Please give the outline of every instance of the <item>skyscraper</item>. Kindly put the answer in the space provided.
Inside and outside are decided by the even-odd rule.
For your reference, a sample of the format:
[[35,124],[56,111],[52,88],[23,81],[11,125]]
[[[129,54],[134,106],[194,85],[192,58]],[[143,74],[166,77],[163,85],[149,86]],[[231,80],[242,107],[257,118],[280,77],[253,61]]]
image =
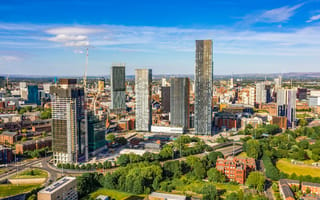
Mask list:
[[170,111],[170,87],[168,86],[164,87],[161,87],[161,103],[162,109],[164,113],[169,113]]
[[125,99],[125,66],[120,66],[122,65],[118,66],[112,66],[111,71],[111,109],[124,109],[126,108]]
[[213,69],[212,46],[212,40],[196,40],[196,51],[195,60],[196,64],[195,71],[195,119],[194,124],[195,130],[195,134],[204,135],[211,135],[212,125],[212,93]]
[[181,127],[185,129],[189,128],[190,121],[189,110],[189,89],[190,85],[189,78],[172,78],[171,80],[170,95],[170,105],[171,125],[177,127]]
[[87,132],[85,129],[85,119],[84,102],[85,104],[84,88],[81,88],[76,85],[76,79],[59,79],[59,85],[53,86],[50,88],[50,92],[52,95],[52,134],[53,142],[52,146],[54,163],[75,163],[85,161],[88,149]]
[[139,131],[150,131],[152,119],[151,100],[151,92],[152,74],[152,70],[150,69],[136,69],[135,72],[135,82],[136,104],[136,130]]
[[288,127],[290,127],[294,128],[295,123],[296,119],[296,93],[297,93],[296,89],[278,89],[277,92],[277,106],[278,116],[283,116],[287,117],[287,121]]

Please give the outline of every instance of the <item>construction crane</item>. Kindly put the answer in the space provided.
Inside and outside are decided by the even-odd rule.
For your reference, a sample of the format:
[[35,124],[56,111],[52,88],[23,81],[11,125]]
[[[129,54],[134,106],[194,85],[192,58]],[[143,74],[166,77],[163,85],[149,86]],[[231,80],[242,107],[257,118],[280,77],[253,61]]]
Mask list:
[[87,79],[88,61],[89,51],[89,47],[93,47],[92,46],[88,46],[86,49],[86,59],[85,70],[83,79],[84,91],[84,103],[85,121],[85,132],[86,130],[85,139],[85,158],[87,162],[89,158],[88,147],[88,116],[87,103],[86,98],[87,100]]

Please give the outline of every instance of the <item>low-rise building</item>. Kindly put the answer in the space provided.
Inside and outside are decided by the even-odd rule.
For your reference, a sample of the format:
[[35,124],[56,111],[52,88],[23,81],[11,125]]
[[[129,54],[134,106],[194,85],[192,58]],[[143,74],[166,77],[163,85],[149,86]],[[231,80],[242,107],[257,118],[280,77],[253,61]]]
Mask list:
[[77,200],[78,198],[77,192],[76,189],[77,184],[76,179],[75,177],[63,177],[63,178],[53,183],[49,186],[43,189],[38,192],[38,199],[45,200]]
[[247,176],[248,176],[249,172],[256,170],[256,163],[254,159],[252,158],[245,158],[233,157],[231,156],[225,159],[221,158],[218,158],[216,164],[216,168],[226,176],[229,181],[231,181],[236,182],[240,184],[244,184]]
[[283,129],[287,129],[287,117],[283,116],[272,116],[271,124],[274,125],[278,125],[279,127],[279,128]]
[[289,185],[287,180],[285,179],[280,179],[279,184],[279,188],[280,194],[284,200],[295,200],[295,198],[294,194],[291,189]]
[[0,135],[0,144],[10,144],[10,145],[14,144],[17,140],[17,138],[18,134],[15,132],[8,132],[6,131],[1,134]]
[[251,118],[247,118],[243,117],[242,119],[241,117],[241,129],[245,129],[247,125],[251,125],[254,128],[256,128],[263,123],[262,119],[257,117]]
[[13,156],[12,149],[7,147],[5,147],[1,145],[0,146],[0,164],[6,164],[11,162],[12,160],[13,162]]
[[320,185],[319,183],[303,182],[301,184],[301,190],[303,193],[307,193],[308,189],[310,192],[311,193],[319,195],[320,193]]
[[41,149],[47,147],[51,147],[52,145],[52,137],[45,137],[47,138],[43,138],[35,140],[25,141],[26,142],[16,144],[16,153],[18,154],[22,154],[26,151],[33,151],[37,149]]

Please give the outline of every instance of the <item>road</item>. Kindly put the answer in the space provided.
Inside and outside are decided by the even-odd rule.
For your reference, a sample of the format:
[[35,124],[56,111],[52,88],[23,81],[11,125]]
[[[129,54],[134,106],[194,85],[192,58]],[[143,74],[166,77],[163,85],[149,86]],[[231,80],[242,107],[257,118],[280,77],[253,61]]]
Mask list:
[[6,179],[11,176],[15,173],[16,173],[25,169],[41,162],[44,159],[38,159],[36,160],[31,160],[17,163],[17,165],[10,164],[8,168],[7,167],[8,171],[7,172],[1,175],[0,176],[0,180]]

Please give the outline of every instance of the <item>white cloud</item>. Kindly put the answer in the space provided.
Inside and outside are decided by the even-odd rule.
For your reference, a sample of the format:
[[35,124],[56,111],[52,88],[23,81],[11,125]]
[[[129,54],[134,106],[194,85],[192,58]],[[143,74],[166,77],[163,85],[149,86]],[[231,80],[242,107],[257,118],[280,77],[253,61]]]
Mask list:
[[48,39],[48,40],[56,42],[60,42],[71,41],[69,40],[74,41],[80,41],[87,40],[88,38],[87,36],[83,35],[69,35],[63,34],[59,34],[54,37]]
[[97,32],[101,32],[105,31],[103,29],[90,27],[91,28],[81,27],[59,27],[57,28],[53,28],[46,30],[47,33],[55,35],[63,34],[70,35],[88,34],[99,33]]
[[0,61],[9,62],[16,62],[21,60],[21,58],[16,56],[6,55],[2,55],[4,56],[0,56]]
[[284,6],[279,8],[275,8],[270,10],[266,10],[264,11],[251,14],[247,15],[242,19],[244,19],[243,23],[251,24],[260,22],[267,23],[273,23],[286,22],[295,14],[297,9],[298,9],[305,4],[302,4],[304,3],[293,6]]
[[310,22],[316,21],[320,19],[320,14],[313,16],[308,20],[306,22],[308,23],[312,23]]

